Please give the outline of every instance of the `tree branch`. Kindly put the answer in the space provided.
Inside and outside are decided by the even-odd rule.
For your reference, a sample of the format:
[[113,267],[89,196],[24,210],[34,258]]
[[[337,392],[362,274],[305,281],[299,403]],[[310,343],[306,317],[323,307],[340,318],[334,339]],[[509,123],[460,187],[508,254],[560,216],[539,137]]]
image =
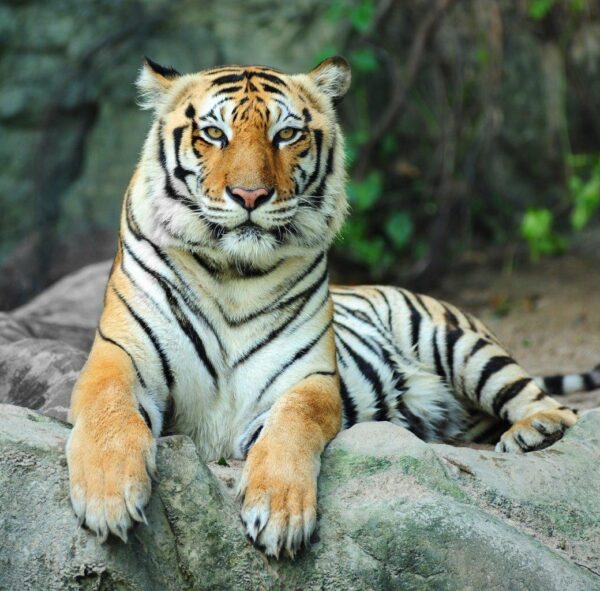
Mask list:
[[435,8],[424,17],[419,26],[410,49],[404,79],[400,74],[399,67],[392,72],[393,85],[391,99],[386,110],[382,114],[371,130],[371,135],[368,142],[364,144],[360,152],[354,174],[359,179],[363,178],[367,171],[369,161],[374,148],[393,123],[401,114],[405,107],[409,92],[421,67],[426,47],[449,8],[454,4],[456,0],[438,0]]

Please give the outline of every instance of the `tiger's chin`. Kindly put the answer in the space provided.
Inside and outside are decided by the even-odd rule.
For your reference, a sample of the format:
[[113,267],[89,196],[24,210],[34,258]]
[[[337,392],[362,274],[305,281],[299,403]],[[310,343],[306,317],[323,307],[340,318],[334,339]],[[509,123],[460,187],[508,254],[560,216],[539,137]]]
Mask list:
[[278,252],[280,244],[277,238],[267,230],[255,225],[250,225],[244,224],[224,233],[219,242],[220,248],[227,258],[246,264],[260,265],[268,265],[278,258]]

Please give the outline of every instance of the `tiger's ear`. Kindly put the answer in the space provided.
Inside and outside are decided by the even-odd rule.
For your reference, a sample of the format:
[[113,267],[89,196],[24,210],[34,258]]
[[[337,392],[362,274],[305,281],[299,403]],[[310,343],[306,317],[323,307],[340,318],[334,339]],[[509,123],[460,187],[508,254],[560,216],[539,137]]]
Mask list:
[[169,89],[173,83],[181,74],[174,69],[161,66],[147,57],[145,57],[143,65],[136,81],[136,85],[140,94],[139,104],[142,109],[152,109],[157,110],[163,103]]
[[308,75],[324,94],[332,100],[334,104],[338,104],[342,99],[350,87],[351,81],[351,69],[347,60],[340,56],[334,56],[323,61],[308,73]]

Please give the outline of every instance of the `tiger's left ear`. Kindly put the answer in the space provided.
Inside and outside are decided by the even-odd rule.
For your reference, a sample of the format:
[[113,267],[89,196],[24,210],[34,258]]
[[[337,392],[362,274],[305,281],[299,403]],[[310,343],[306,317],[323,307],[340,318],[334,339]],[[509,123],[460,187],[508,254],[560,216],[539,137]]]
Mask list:
[[136,81],[136,85],[140,93],[140,97],[139,104],[142,109],[152,109],[157,110],[163,103],[169,89],[175,80],[181,76],[179,72],[172,68],[163,67],[145,56],[143,65]]
[[327,95],[336,105],[340,102],[350,87],[351,81],[351,69],[347,60],[340,56],[334,56],[323,61],[307,74],[325,95]]

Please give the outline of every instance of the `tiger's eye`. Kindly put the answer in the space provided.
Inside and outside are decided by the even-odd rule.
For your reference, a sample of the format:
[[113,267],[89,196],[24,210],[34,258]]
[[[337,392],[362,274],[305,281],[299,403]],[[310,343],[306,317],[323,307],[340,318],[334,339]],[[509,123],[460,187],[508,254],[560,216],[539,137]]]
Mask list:
[[290,139],[295,135],[296,131],[294,128],[288,127],[289,128],[285,128],[278,132],[278,134],[277,134],[279,138],[280,139],[285,141]]
[[205,133],[212,139],[219,140],[223,138],[224,134],[224,133],[221,129],[217,127],[212,126],[210,127],[204,128]]

